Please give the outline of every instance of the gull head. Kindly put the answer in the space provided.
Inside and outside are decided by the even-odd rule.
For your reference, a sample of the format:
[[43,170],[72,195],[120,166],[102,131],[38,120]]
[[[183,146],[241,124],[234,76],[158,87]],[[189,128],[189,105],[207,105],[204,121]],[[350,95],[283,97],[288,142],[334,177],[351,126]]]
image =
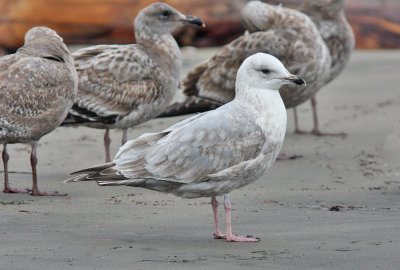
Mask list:
[[274,90],[278,90],[281,86],[286,84],[299,85],[306,85],[305,81],[300,77],[296,75],[291,74],[283,65],[277,58],[271,55],[263,53],[257,53],[246,58],[240,67],[237,74],[237,81],[245,82],[249,86],[254,88]]
[[25,35],[24,39],[24,43],[27,44],[35,42],[39,39],[53,39],[63,43],[63,39],[53,30],[47,27],[43,26],[37,26],[28,30]]
[[199,26],[205,26],[204,22],[200,18],[193,16],[189,15],[185,15],[181,13],[177,10],[169,5],[165,3],[157,2],[150,5],[141,10],[135,19],[134,24],[135,28],[135,32],[142,27],[146,27],[150,29],[154,32],[167,33],[171,33],[178,27],[182,24],[191,24]]
[[25,35],[24,42],[24,46],[18,49],[19,52],[23,52],[28,53],[32,55],[63,63],[67,63],[69,69],[71,69],[73,73],[76,73],[73,63],[73,61],[70,55],[69,51],[64,43],[62,38],[53,30],[47,27],[43,26],[37,26],[28,30]]

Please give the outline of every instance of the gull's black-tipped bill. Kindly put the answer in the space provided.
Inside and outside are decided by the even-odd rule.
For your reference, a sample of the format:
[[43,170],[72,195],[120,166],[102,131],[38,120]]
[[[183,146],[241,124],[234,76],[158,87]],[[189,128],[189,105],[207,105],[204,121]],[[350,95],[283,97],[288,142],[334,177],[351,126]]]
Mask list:
[[295,75],[291,75],[291,76],[285,78],[284,80],[285,80],[290,83],[293,84],[300,85],[304,85],[305,87],[306,83],[304,79],[303,79],[299,76]]
[[191,24],[203,27],[205,27],[205,25],[203,21],[198,17],[190,15],[186,15],[185,19],[180,20],[185,23]]
[[306,84],[305,80],[300,77],[301,76],[296,76],[296,77],[293,81],[295,84],[300,85],[306,85]]

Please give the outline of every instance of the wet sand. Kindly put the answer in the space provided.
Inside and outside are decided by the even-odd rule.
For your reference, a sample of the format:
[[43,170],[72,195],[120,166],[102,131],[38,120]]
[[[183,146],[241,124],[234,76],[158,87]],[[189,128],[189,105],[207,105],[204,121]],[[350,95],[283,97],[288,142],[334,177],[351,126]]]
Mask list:
[[[231,193],[233,233],[248,234],[262,238],[260,243],[230,243],[212,238],[213,220],[209,198],[186,200],[174,196],[137,188],[119,187],[100,187],[93,183],[62,184],[70,172],[104,162],[103,131],[83,127],[75,128],[61,127],[41,139],[38,151],[39,188],[43,190],[66,192],[70,195],[66,198],[44,197],[0,193],[0,269],[222,269],[398,269],[400,262],[400,79],[399,71],[400,51],[356,51],[344,73],[317,95],[322,129],[328,131],[346,131],[347,137],[320,137],[293,134],[293,112],[288,111],[288,127],[283,152],[301,154],[301,159],[276,162],[263,178],[250,185]],[[9,146],[10,182],[15,187],[30,187],[29,146],[18,144]],[[135,138],[145,132],[159,131],[186,117],[154,119],[129,131],[129,138]],[[208,56],[213,50],[184,49],[184,71]],[[308,130],[312,125],[310,103],[300,106],[300,126]],[[121,131],[112,131],[112,153],[116,154],[121,138]],[[222,205],[220,210],[221,228],[225,226]]]

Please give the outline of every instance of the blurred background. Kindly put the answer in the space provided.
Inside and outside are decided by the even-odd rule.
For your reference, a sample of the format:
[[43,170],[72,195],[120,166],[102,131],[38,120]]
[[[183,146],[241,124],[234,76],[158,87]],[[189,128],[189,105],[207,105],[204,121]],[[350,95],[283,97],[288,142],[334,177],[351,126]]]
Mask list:
[[[33,26],[44,25],[53,28],[62,36],[67,44],[122,44],[134,42],[133,25],[133,20],[138,12],[144,7],[155,1],[149,0],[0,0],[0,49],[6,52],[12,52],[23,44],[23,38],[26,31]],[[248,0],[198,0],[194,1],[180,0],[167,0],[166,2],[186,14],[191,14],[202,18],[206,22],[207,28],[186,27],[176,31],[174,35],[181,46],[207,47],[224,45],[243,33],[244,29],[239,16],[242,7]],[[347,0],[346,15],[353,28],[356,35],[358,49],[383,49],[400,47],[400,0]],[[266,0],[267,3],[276,4],[282,3],[286,7],[296,8],[303,0]]]

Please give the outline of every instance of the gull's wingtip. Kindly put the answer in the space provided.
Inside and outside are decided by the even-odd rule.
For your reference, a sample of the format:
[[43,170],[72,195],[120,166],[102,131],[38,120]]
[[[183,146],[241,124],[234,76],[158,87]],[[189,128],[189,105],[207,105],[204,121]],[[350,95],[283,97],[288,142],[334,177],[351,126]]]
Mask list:
[[83,174],[85,175],[80,175],[72,177],[63,181],[63,183],[66,183],[77,182],[86,180],[86,176],[87,178],[88,174]]
[[88,168],[87,168],[70,173],[70,175],[74,175],[87,174],[95,173],[101,171],[110,167],[114,166],[116,164],[113,162],[107,162],[109,163],[101,164],[101,165]]

